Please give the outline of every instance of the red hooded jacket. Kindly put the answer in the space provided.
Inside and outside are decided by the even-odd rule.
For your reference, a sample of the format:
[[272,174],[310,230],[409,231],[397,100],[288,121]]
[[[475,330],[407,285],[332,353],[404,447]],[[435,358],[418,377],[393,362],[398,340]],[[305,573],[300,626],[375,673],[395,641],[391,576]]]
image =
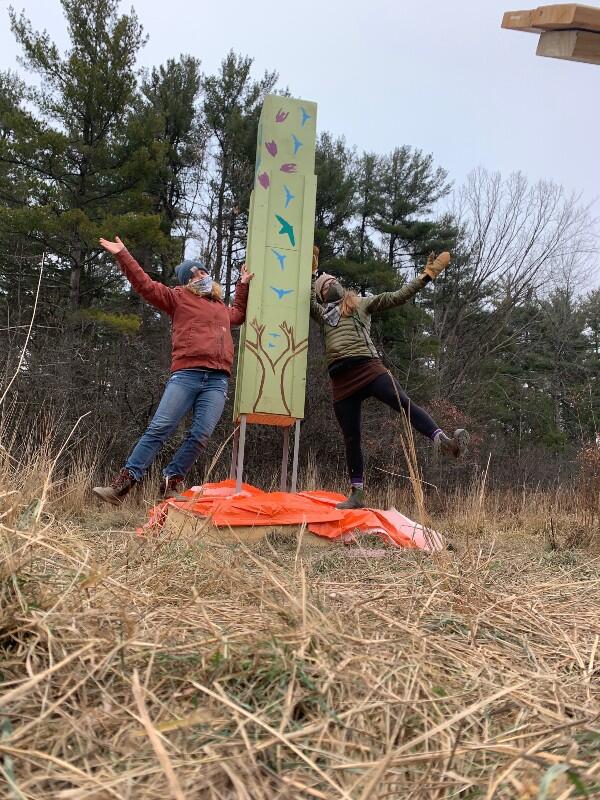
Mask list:
[[221,300],[197,295],[182,286],[171,288],[150,278],[127,250],[123,249],[116,256],[119,265],[136,292],[154,306],[168,314],[172,319],[172,371],[197,367],[223,371],[230,375],[233,360],[234,348],[230,328],[244,324],[249,286],[238,282],[232,307],[226,306]]

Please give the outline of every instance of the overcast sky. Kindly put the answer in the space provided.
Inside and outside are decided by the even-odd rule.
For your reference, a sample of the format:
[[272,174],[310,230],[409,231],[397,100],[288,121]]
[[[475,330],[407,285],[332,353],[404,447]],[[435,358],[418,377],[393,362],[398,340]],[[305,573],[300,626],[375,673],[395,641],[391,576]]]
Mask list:
[[[528,3],[494,0],[314,0],[278,2],[271,0],[138,0],[133,4],[150,40],[139,58],[142,66],[152,66],[185,52],[201,58],[205,72],[214,72],[228,49],[253,56],[257,73],[274,68],[293,95],[318,102],[319,125],[360,148],[384,153],[397,145],[410,144],[433,154],[437,164],[445,167],[457,184],[477,165],[507,173],[520,169],[533,179],[550,178],[595,204],[595,213],[600,215],[600,70],[599,66],[535,57],[536,35],[501,30],[502,11],[528,7]],[[37,30],[46,28],[59,45],[66,48],[67,38],[59,0],[12,0],[17,11],[23,7]],[[2,11],[0,34],[0,69],[15,68],[18,49],[8,25],[8,0],[0,0]]]

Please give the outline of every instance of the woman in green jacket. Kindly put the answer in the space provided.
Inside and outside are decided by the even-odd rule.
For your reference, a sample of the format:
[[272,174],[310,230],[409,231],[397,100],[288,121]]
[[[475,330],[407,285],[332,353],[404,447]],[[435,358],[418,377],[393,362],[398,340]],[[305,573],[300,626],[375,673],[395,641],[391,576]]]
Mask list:
[[322,274],[317,278],[318,248],[314,249],[311,299],[311,316],[323,327],[328,369],[332,384],[334,411],[344,437],[351,490],[348,499],[336,507],[343,509],[364,507],[364,478],[361,439],[361,402],[370,397],[378,399],[398,412],[403,409],[413,427],[433,441],[435,446],[444,453],[458,457],[464,454],[469,438],[468,431],[457,429],[452,438],[448,437],[425,410],[413,403],[382,362],[370,336],[371,314],[404,304],[442,272],[450,262],[450,253],[442,253],[435,259],[431,256],[423,272],[399,290],[368,297],[360,297],[353,292],[345,289],[333,275]]

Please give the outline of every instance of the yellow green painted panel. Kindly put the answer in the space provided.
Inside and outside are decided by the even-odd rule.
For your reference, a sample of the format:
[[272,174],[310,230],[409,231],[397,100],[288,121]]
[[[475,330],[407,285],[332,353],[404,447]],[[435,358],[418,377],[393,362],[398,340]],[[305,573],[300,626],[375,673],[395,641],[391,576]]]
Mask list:
[[255,277],[251,284],[245,325],[241,331],[234,411],[235,421],[243,414],[265,414],[289,416],[291,420],[303,418],[306,382],[306,353],[308,332],[311,270],[316,194],[316,177],[314,173],[316,136],[316,103],[269,94],[265,99],[259,124],[254,188],[251,197],[246,261]]

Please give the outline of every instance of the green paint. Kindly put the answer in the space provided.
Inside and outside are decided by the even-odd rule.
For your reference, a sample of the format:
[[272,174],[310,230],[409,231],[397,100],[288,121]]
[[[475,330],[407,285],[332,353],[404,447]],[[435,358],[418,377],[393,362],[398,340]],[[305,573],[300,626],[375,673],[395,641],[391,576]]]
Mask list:
[[[289,416],[290,420],[303,418],[306,382],[306,354],[309,319],[310,287],[316,192],[316,177],[314,173],[316,137],[316,103],[271,95],[266,97],[261,114],[257,147],[257,171],[250,203],[249,233],[247,247],[247,265],[256,276],[251,283],[246,322],[240,336],[234,417],[237,422],[241,414],[257,413]],[[267,143],[276,142],[276,156],[261,153]]]
[[295,241],[294,230],[293,226],[289,224],[286,220],[279,215],[275,215],[277,220],[281,226],[279,233],[281,235],[287,235],[292,247],[296,246],[295,245]]

